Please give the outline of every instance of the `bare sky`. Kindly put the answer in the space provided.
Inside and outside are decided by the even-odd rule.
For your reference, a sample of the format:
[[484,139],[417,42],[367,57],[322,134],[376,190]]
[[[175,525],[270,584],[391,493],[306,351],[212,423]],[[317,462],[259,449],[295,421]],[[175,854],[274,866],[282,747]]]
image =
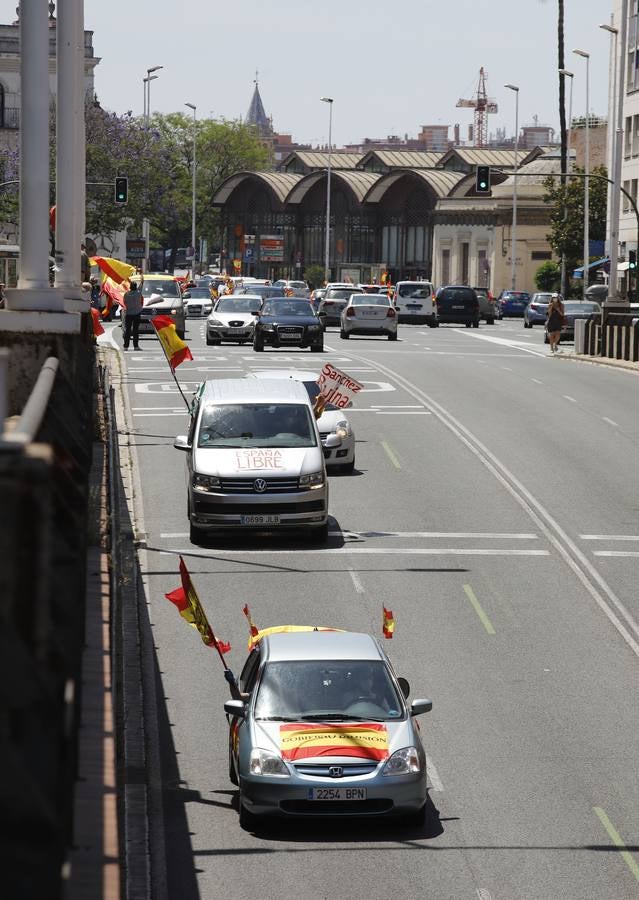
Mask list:
[[[558,0],[400,0],[210,0],[85,0],[85,27],[94,31],[94,50],[102,60],[96,70],[96,91],[103,106],[118,112],[142,113],[142,79],[149,66],[165,66],[152,85],[151,107],[156,112],[189,111],[184,102],[196,103],[198,117],[245,117],[258,68],[261,95],[276,130],[291,134],[298,142],[326,143],[328,134],[328,107],[318,99],[325,94],[334,98],[333,139],[336,145],[392,134],[416,136],[422,124],[460,124],[465,139],[473,110],[454,108],[459,97],[471,98],[476,89],[480,65],[486,70],[488,93],[499,105],[499,113],[489,116],[489,131],[505,126],[509,135],[514,132],[515,95],[503,87],[506,81],[520,86],[520,125],[533,124],[533,116],[557,129],[556,21]],[[585,114],[585,60],[571,53],[575,47],[590,51],[590,111],[607,116],[609,35],[597,26],[610,20],[611,5],[600,0],[566,0],[566,67],[574,72],[573,115]],[[1,22],[14,21],[16,0],[0,0]]]

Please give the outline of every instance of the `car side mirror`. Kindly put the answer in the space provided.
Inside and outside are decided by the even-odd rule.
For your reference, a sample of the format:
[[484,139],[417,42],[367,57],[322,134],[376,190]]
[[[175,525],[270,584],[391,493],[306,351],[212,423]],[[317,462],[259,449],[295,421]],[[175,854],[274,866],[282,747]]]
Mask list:
[[224,702],[224,712],[233,717],[242,718],[246,717],[246,705],[244,701],[232,699]]
[[410,686],[408,680],[404,677],[398,677],[398,683],[405,699],[407,699],[410,693]]
[[178,435],[175,439],[173,444],[174,448],[182,450],[187,451],[191,449],[191,445],[188,441],[187,435]]
[[410,715],[413,717],[432,711],[432,700],[428,699],[416,699],[412,701],[410,709]]

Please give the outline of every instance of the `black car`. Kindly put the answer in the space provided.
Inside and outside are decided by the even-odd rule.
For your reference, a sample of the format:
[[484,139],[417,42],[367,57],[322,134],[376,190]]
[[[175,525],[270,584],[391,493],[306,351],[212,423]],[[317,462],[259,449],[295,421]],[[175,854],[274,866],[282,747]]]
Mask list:
[[435,297],[437,312],[437,319],[439,323],[448,323],[463,324],[467,327],[479,327],[480,317],[480,304],[477,295],[473,289],[467,286],[457,286],[453,285],[440,287],[437,291]]
[[258,352],[263,351],[265,345],[276,347],[287,346],[310,347],[312,352],[323,352],[323,327],[310,302],[306,299],[290,297],[265,301],[255,324],[253,349]]

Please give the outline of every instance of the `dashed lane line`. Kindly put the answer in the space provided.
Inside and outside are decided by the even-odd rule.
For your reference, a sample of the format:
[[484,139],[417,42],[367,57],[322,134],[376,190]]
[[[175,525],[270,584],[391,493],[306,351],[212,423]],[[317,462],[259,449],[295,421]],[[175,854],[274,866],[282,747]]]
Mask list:
[[609,424],[613,427],[619,428],[621,426],[613,420],[609,418],[604,416],[603,418],[602,416],[602,420]]
[[352,554],[369,555],[457,556],[530,557],[547,557],[551,554],[548,550],[524,549],[462,548],[388,548],[353,547],[350,543],[338,548],[314,548],[280,549],[276,546],[260,550],[246,549],[235,550],[212,548],[209,552],[190,547],[178,549],[146,545],[145,549],[167,555],[186,554],[208,557],[222,556],[227,557],[243,557],[270,554],[276,557],[286,555],[348,555]]
[[470,584],[464,584],[463,587],[465,593],[486,631],[490,635],[495,635],[495,630],[488,616],[483,609]]
[[609,818],[603,809],[599,807],[593,807],[593,811],[600,821],[613,843],[620,851],[620,855],[638,882],[639,882],[639,865],[627,848],[627,846],[611,822]]
[[562,395],[564,399],[565,399],[573,403],[577,403],[577,400],[574,398],[568,395]]
[[401,470],[401,465],[396,455],[392,449],[389,445],[387,441],[381,440],[381,445],[386,453],[393,466],[398,470]]
[[355,591],[359,594],[365,594],[366,591],[357,573],[351,568],[349,568],[348,571],[354,587]]
[[594,541],[639,541],[639,535],[616,535],[594,534],[582,534],[578,536],[583,540]]

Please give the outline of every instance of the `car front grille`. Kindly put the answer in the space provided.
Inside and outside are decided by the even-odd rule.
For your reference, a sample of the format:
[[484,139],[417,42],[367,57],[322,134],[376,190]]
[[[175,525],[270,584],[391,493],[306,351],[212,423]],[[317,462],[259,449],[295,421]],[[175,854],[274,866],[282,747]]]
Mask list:
[[202,306],[191,305],[186,308],[186,314],[190,317],[200,317],[202,314]]
[[[232,493],[256,493],[254,486],[256,478],[227,478],[221,479],[221,487],[222,491]],[[297,478],[265,478],[266,486],[266,491],[260,493],[270,493],[295,492],[300,490]]]
[[303,334],[303,328],[298,326],[277,326],[277,332],[279,336],[288,339],[301,338]]
[[[378,763],[373,762],[371,763],[349,764],[341,765],[342,773],[341,778],[349,778],[357,776],[368,775],[376,770]],[[327,764],[309,765],[303,764],[293,766],[298,774],[326,778],[332,778],[330,770],[335,766]],[[339,782],[337,777],[334,781]]]
[[298,503],[238,503],[234,504],[224,503],[212,503],[209,498],[205,499],[196,496],[194,503],[195,512],[204,515],[275,515],[298,514],[321,512],[326,508],[323,500],[309,501]]

